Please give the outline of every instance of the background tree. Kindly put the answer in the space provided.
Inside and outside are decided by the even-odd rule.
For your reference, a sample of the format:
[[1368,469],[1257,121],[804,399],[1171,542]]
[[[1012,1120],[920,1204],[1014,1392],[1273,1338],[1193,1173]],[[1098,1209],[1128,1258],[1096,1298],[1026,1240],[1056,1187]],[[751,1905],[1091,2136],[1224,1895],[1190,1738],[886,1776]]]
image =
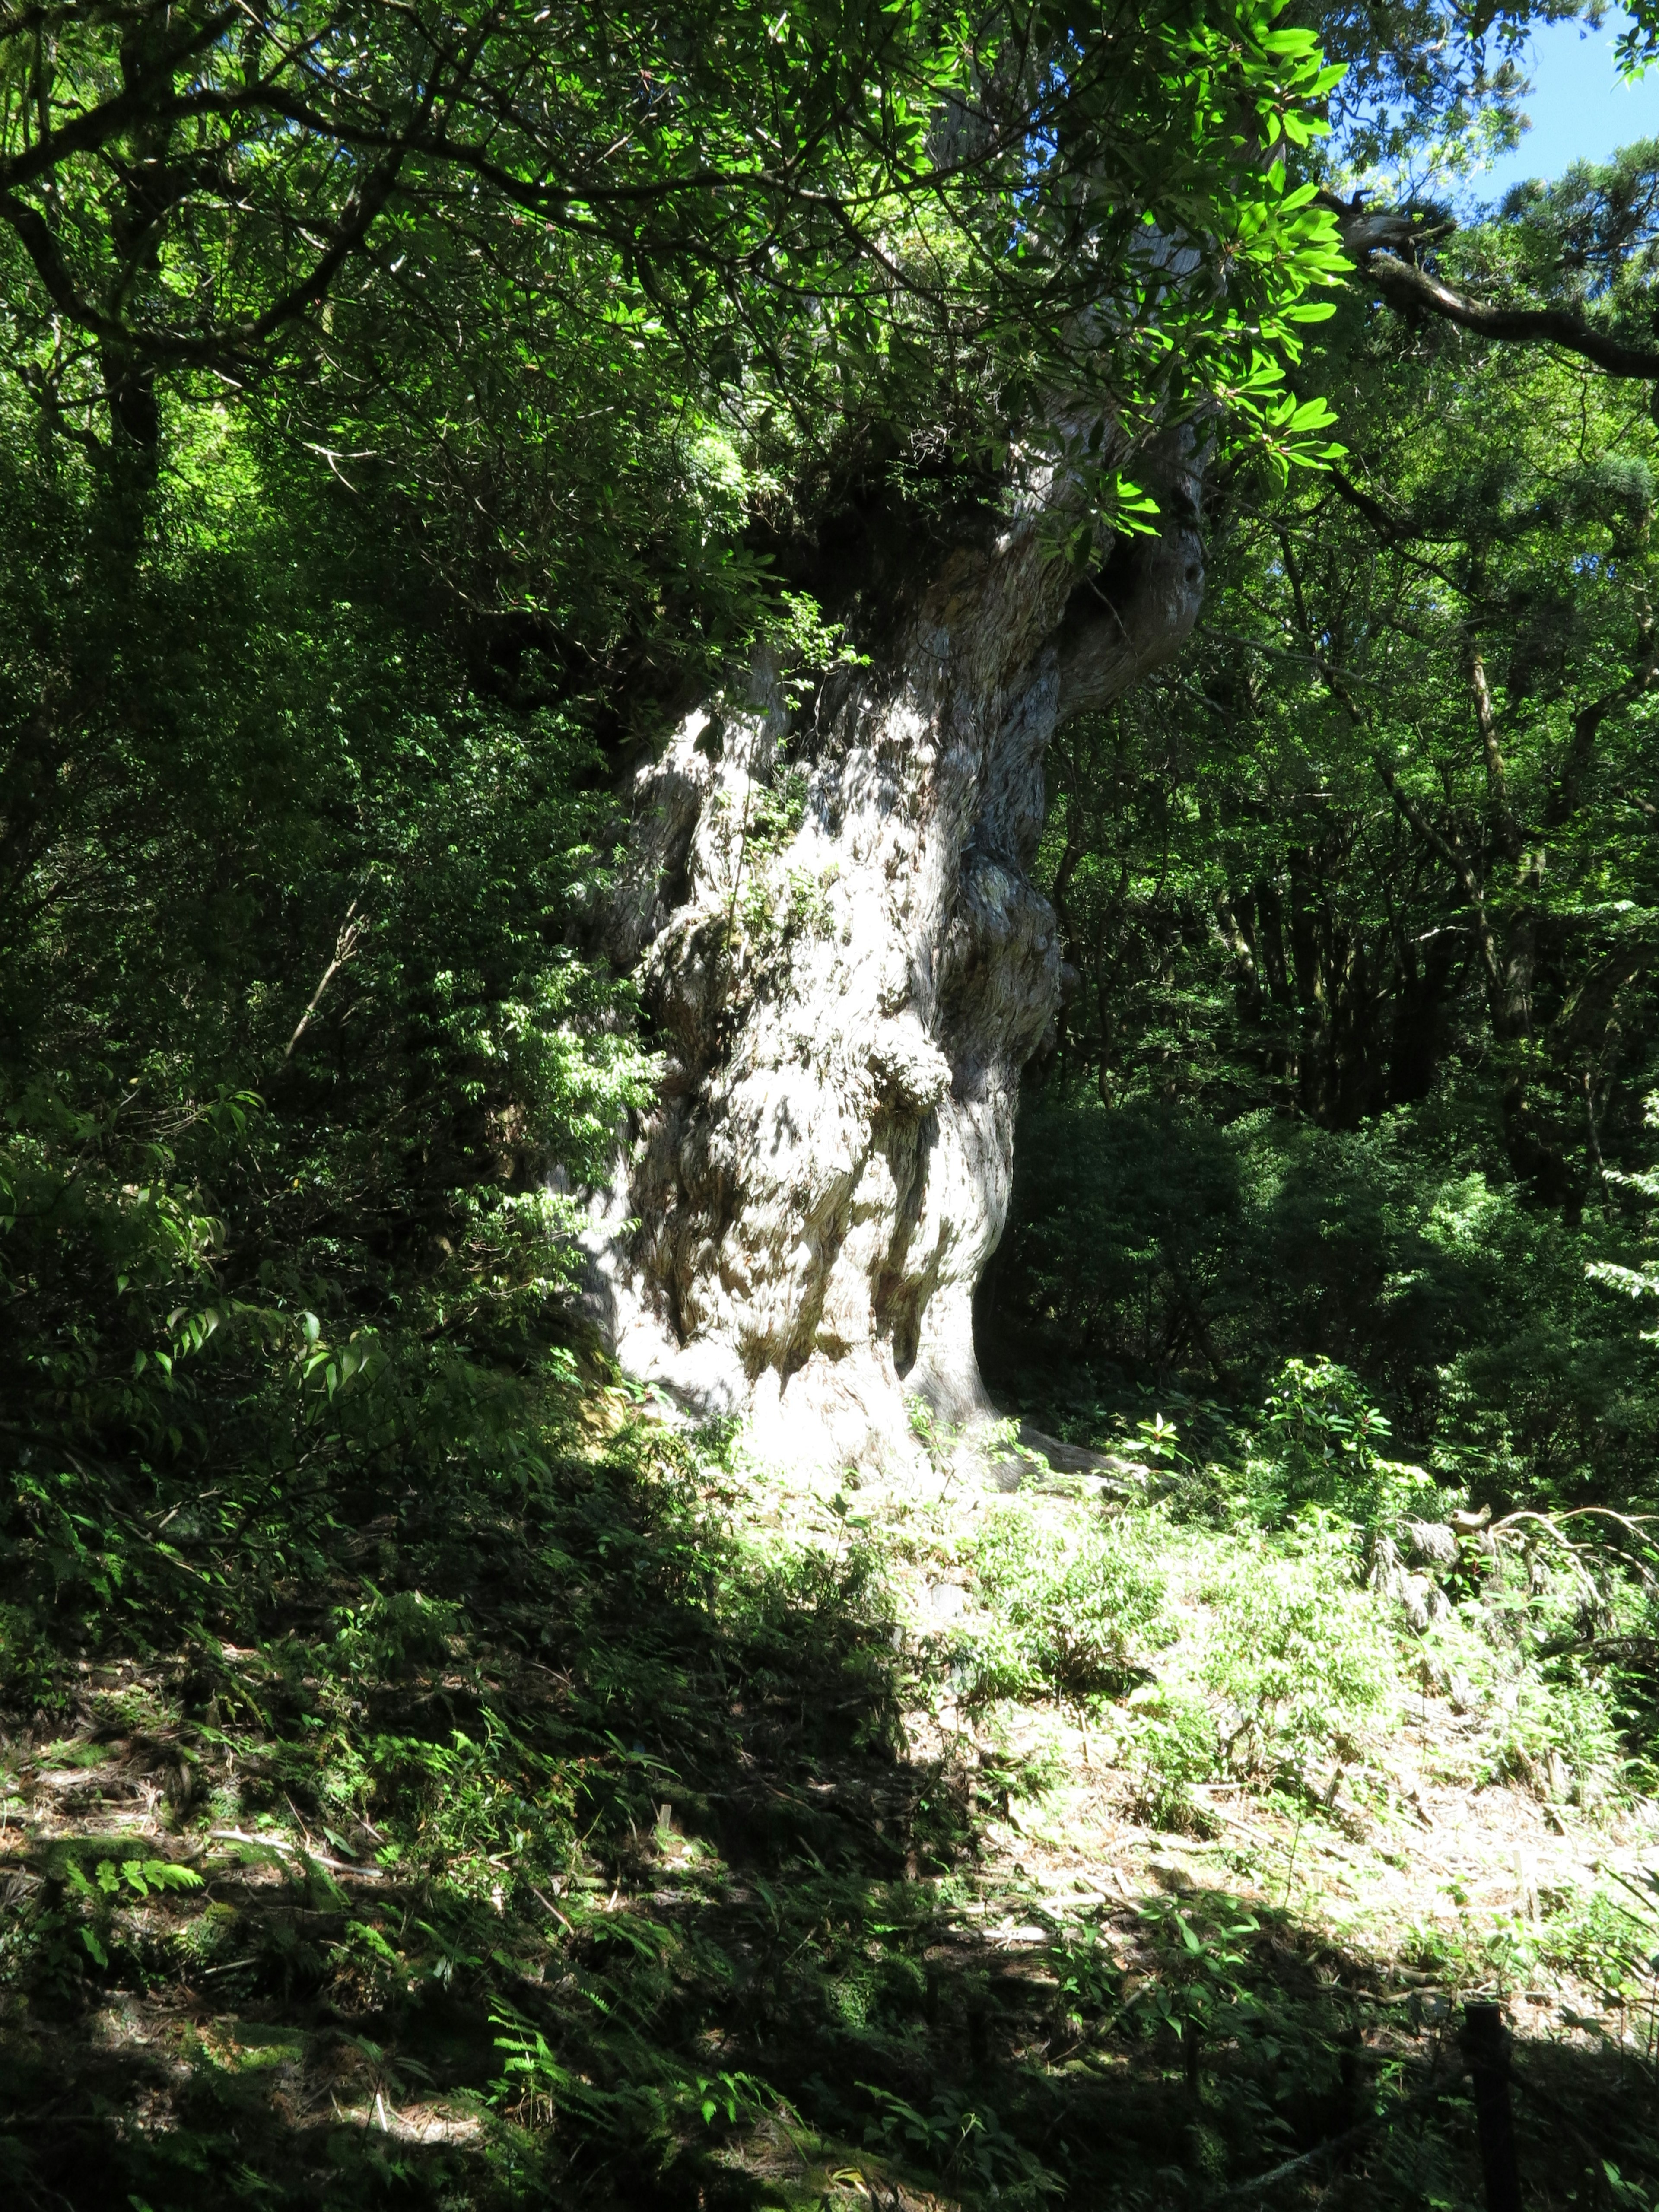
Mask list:
[[[1579,347],[1552,355],[1352,295],[1308,369],[1347,428],[1351,452],[1329,472],[1276,490],[1242,468],[1212,494],[1212,595],[1189,655],[1132,702],[1065,737],[1043,865],[1078,974],[1045,1104],[1034,1109],[1030,1215],[1006,1261],[999,1325],[1046,1311],[1061,1341],[1142,1381],[1182,1372],[1199,1392],[1236,1390],[1283,1348],[1368,1364],[1413,1418],[1415,1445],[1501,1432],[1516,1487],[1632,1464],[1651,1430],[1644,1357],[1583,1273],[1583,1261],[1639,1234],[1641,1199],[1618,1176],[1644,1164],[1652,1024],[1652,426],[1642,384],[1605,375]],[[1462,289],[1527,267],[1607,319],[1633,318],[1645,270],[1654,149],[1513,195],[1498,221],[1440,245],[1440,270]],[[1171,1182],[1145,1125],[1154,1101],[1191,1130],[1188,1179]],[[1079,1253],[1061,1234],[1081,1177],[1105,1226]],[[1107,1113],[1063,1106],[1088,1085]]]

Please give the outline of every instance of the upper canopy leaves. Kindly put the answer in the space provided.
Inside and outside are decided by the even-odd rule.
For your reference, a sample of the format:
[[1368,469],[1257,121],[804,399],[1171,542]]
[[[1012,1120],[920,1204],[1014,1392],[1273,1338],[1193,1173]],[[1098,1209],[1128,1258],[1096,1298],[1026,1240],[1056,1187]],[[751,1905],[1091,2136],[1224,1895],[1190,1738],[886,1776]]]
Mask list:
[[684,0],[667,11],[633,0],[461,0],[416,8],[376,0],[70,0],[0,13],[0,218],[15,243],[9,314],[33,382],[60,411],[108,398],[135,436],[154,434],[145,396],[156,370],[210,371],[238,385],[314,357],[337,303],[373,305],[442,232],[449,264],[473,264],[472,313],[494,286],[605,322],[658,326],[718,370],[732,350],[805,410],[924,368],[974,409],[1016,410],[1032,383],[1075,382],[1131,407],[1180,378],[1193,392],[1261,389],[1263,364],[1296,349],[1286,308],[1341,264],[1328,215],[1285,189],[1273,148],[1315,134],[1333,77],[1310,32],[1273,27],[1279,0],[1172,0],[1150,9],[1102,0],[1024,0],[983,14],[917,0]]

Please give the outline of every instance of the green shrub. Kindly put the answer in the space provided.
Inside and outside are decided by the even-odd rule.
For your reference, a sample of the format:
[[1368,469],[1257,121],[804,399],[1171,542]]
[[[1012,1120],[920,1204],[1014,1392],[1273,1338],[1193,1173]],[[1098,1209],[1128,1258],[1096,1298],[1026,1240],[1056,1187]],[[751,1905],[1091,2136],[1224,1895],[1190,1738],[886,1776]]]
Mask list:
[[1248,1462],[1248,1481],[1258,1510],[1269,1522],[1281,1522],[1311,1507],[1326,1509],[1372,1531],[1395,1527],[1410,1514],[1431,1517],[1441,1502],[1435,1480],[1423,1468],[1383,1458],[1377,1446],[1389,1434],[1389,1424],[1351,1370],[1327,1358],[1292,1358],[1285,1360],[1267,1402],[1260,1435],[1261,1455]]
[[1126,1684],[1139,1655],[1167,1640],[1165,1574],[1157,1555],[1161,1519],[1142,1513],[1104,1522],[1091,1515],[1020,1501],[1004,1504],[989,1514],[969,1554],[991,1626],[972,1636],[963,1656],[970,1680],[970,1699],[1054,1694],[1080,1707]]
[[1547,1798],[1560,1795],[1563,1781],[1580,1804],[1589,1808],[1617,1788],[1624,1766],[1608,1684],[1585,1678],[1568,1662],[1545,1669],[1531,1665],[1519,1671],[1501,1705],[1498,1722],[1490,1740],[1488,1754],[1493,1775],[1521,1781]]
[[[1130,1432],[1149,1403],[1224,1401],[1212,1428],[1285,1389],[1286,1358],[1344,1368],[1362,1406],[1386,1406],[1401,1442],[1372,1427],[1372,1449],[1428,1465],[1444,1483],[1494,1503],[1649,1498],[1659,1423],[1659,1367],[1610,1291],[1631,1289],[1650,1250],[1628,1184],[1615,1211],[1577,1224],[1535,1206],[1487,1153],[1480,1128],[1438,1098],[1339,1131],[1270,1111],[1229,1110],[1219,1121],[1180,1095],[1104,1105],[1097,1096],[1050,1082],[1023,1102],[1008,1228],[980,1297],[988,1380],[1046,1429],[1086,1443]],[[1267,1462],[1279,1454],[1266,1437],[1256,1448]],[[1203,1455],[1229,1456],[1212,1437]]]
[[1629,1763],[1620,1735],[1622,1686],[1617,1669],[1595,1663],[1595,1632],[1640,1615],[1634,1593],[1615,1589],[1605,1595],[1612,1614],[1604,1613],[1583,1569],[1547,1541],[1524,1547],[1503,1544],[1478,1595],[1466,1599],[1431,1626],[1422,1638],[1419,1658],[1425,1681],[1486,1723],[1479,1747],[1486,1778],[1517,1781],[1546,1799],[1575,1799],[1588,1808],[1624,1786]]
[[1181,1686],[1157,1683],[1142,1686],[1131,1694],[1120,1730],[1118,1753],[1133,1784],[1134,1813],[1152,1826],[1167,1830],[1208,1832],[1212,1820],[1194,1796],[1194,1786],[1216,1776],[1221,1764],[1222,1748],[1215,1717],[1203,1699]]
[[1395,1680],[1394,1655],[1376,1598],[1356,1585],[1357,1533],[1316,1510],[1297,1521],[1285,1538],[1243,1546],[1224,1559],[1205,1593],[1213,1607],[1211,1637],[1202,1661],[1201,1679],[1227,1708],[1222,1725],[1227,1765],[1238,1773],[1299,1768],[1317,1754],[1355,1755],[1362,1730],[1384,1718]]

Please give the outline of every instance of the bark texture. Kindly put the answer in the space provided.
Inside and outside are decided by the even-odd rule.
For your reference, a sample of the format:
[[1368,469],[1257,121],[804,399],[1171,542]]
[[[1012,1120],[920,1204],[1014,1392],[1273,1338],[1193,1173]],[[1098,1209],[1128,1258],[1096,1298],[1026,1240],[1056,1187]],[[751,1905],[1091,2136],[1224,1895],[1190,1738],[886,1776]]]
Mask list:
[[763,1452],[791,1462],[876,1468],[892,1480],[920,1470],[905,1400],[921,1397],[944,1422],[969,1425],[993,1414],[974,1357],[971,1295],[1006,1216],[1019,1074],[1053,1022],[1062,981],[1055,913],[1029,878],[1045,811],[1044,752],[1062,718],[1109,702],[1174,652],[1193,624],[1203,586],[1193,441],[1188,433],[1136,463],[1160,500],[1161,535],[1121,540],[1102,571],[1081,580],[1058,548],[1081,496],[1061,451],[1012,526],[944,556],[882,652],[793,719],[777,667],[757,665],[747,700],[694,712],[635,779],[629,865],[610,915],[610,952],[639,976],[668,1060],[660,1092],[594,1223],[590,1245],[598,1307],[622,1364],[699,1413],[743,1412]]

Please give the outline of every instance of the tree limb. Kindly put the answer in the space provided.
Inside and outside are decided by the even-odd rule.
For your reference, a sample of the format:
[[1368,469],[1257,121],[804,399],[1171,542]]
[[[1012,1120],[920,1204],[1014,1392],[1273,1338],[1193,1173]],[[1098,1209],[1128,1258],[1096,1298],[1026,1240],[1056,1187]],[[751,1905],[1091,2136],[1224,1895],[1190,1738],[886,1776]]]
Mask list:
[[[155,82],[212,47],[236,21],[238,10],[228,9],[205,21],[189,25],[150,57],[149,68],[107,100],[85,110],[59,130],[45,131],[18,155],[0,158],[0,189],[9,191],[46,175],[74,154],[96,151],[139,123],[167,123],[204,113],[226,113],[249,104],[246,93],[219,94],[198,87],[189,92],[157,97]],[[0,25],[0,40],[17,37],[19,26]]]
[[1486,337],[1501,341],[1553,344],[1579,355],[1612,376],[1659,382],[1659,349],[1628,345],[1593,327],[1576,308],[1515,308],[1480,301],[1443,282],[1407,258],[1443,234],[1440,229],[1394,211],[1365,210],[1359,197],[1350,202],[1322,191],[1316,202],[1334,212],[1345,246],[1390,306],[1403,312],[1429,314]]
[[366,921],[354,921],[359,901],[354,896],[346,911],[332,956],[289,1041],[283,1057],[284,1066],[289,1060],[334,976],[353,957],[368,926]]
[[1518,859],[1523,840],[1510,800],[1505,769],[1498,735],[1495,709],[1482,656],[1477,647],[1469,655],[1470,684],[1477,726],[1481,741],[1486,775],[1488,800],[1501,849],[1511,862]]
[[1367,270],[1390,306],[1430,313],[1481,336],[1502,341],[1554,344],[1576,353],[1614,377],[1659,381],[1659,350],[1627,345],[1591,327],[1576,310],[1503,307],[1475,301],[1389,252],[1377,251],[1368,258]]

